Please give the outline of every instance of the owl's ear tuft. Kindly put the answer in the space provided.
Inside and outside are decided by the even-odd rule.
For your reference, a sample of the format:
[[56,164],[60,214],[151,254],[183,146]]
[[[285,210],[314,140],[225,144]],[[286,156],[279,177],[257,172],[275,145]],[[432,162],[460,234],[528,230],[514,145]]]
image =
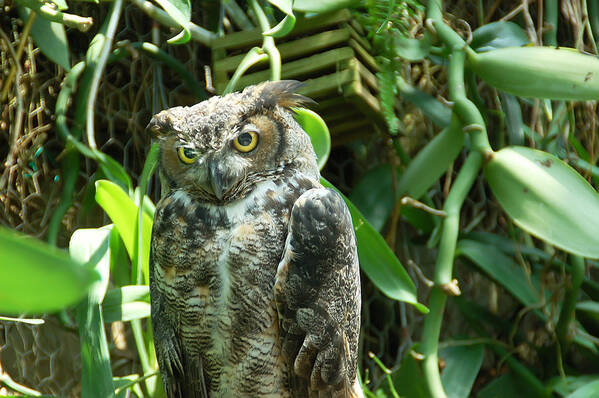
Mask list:
[[273,107],[277,105],[288,109],[293,107],[297,107],[310,104],[317,104],[314,100],[295,92],[305,84],[295,80],[282,80],[280,81],[261,83],[262,89],[259,94],[259,98],[263,106],[268,107]]
[[175,119],[182,117],[181,113],[185,110],[181,107],[175,107],[168,109],[164,110],[154,115],[149,123],[146,128],[153,138],[161,138],[166,136],[172,132],[173,128],[173,123]]

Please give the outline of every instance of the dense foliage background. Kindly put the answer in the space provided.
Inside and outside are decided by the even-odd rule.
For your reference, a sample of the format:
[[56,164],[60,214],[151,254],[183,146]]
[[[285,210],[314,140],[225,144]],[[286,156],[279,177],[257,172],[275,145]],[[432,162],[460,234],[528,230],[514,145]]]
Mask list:
[[303,92],[319,101],[312,111],[298,110],[298,120],[311,136],[322,166],[323,183],[344,193],[353,215],[363,273],[363,318],[360,371],[367,397],[481,397],[530,396],[599,397],[599,286],[596,282],[599,253],[599,153],[597,100],[599,96],[599,2],[582,0],[492,1],[306,1],[296,0],[242,1],[116,0],[96,3],[77,1],[0,0],[0,222],[0,394],[102,397],[111,396],[163,397],[149,324],[148,251],[154,204],[161,196],[154,172],[157,153],[144,129],[152,114],[171,106],[186,105],[263,80],[289,78],[307,81]]

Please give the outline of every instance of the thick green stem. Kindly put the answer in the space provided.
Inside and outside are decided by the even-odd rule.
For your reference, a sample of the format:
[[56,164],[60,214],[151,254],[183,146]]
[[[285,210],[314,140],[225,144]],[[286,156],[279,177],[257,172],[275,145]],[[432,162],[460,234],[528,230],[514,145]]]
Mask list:
[[447,214],[443,221],[440,245],[436,261],[434,279],[435,284],[430,297],[429,306],[430,312],[424,322],[421,350],[424,357],[423,364],[423,369],[425,380],[430,396],[436,398],[442,398],[446,397],[441,381],[438,365],[438,344],[448,288],[452,284],[453,263],[459,228],[460,209],[481,168],[483,156],[480,152],[471,152],[459,173],[448,196],[443,209]]
[[556,326],[556,332],[562,353],[566,352],[572,341],[572,335],[569,333],[570,327],[574,319],[576,303],[584,277],[585,267],[584,258],[573,255],[571,257],[572,262],[571,273],[571,283],[566,292],[563,302],[558,322]]
[[473,149],[483,153],[492,151],[487,135],[486,126],[483,118],[475,104],[467,98],[464,82],[464,77],[465,59],[466,53],[461,49],[455,49],[451,52],[448,73],[450,99],[454,102],[454,111],[471,134],[472,143]]
[[34,0],[17,0],[17,3],[21,5],[29,8],[38,13],[40,17],[44,18],[51,21],[63,24],[69,27],[75,28],[85,33],[93,25],[93,19],[90,17],[82,17],[77,15],[65,13],[57,10],[45,2],[41,2]]
[[[269,57],[271,76],[272,81],[281,80],[281,61],[280,54],[275,44],[273,36],[265,36],[263,39],[263,44],[262,49],[267,53]],[[250,4],[258,20],[260,27],[263,32],[270,30],[270,26],[267,18],[264,12],[256,0],[250,0]]]
[[543,34],[543,45],[548,46],[557,46],[557,39],[558,17],[558,0],[545,0],[543,9],[544,17],[544,29],[546,29]]

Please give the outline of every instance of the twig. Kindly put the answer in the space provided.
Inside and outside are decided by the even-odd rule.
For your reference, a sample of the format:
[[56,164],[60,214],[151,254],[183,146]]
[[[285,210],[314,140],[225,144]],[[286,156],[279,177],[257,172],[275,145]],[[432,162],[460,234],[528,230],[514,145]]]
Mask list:
[[69,27],[75,28],[85,33],[93,24],[93,19],[90,17],[82,17],[77,15],[65,13],[57,10],[49,3],[44,3],[33,0],[17,0],[17,3],[33,10],[38,13],[41,17],[51,21],[63,24]]
[[[20,36],[20,41],[16,53],[17,60],[15,61],[18,63],[21,57],[32,25],[36,15],[37,14],[32,10]],[[10,72],[4,83],[0,97],[0,101],[4,101],[8,94],[9,89],[16,74],[17,70],[17,64],[12,66]]]
[[408,196],[404,196],[400,201],[401,205],[413,207],[424,211],[430,214],[441,217],[445,217],[447,215],[445,211],[432,208],[421,202]]

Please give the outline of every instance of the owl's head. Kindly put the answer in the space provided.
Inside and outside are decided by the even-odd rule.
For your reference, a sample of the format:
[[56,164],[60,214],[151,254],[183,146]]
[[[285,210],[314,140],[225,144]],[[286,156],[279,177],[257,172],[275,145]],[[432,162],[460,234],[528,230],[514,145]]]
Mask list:
[[235,200],[249,193],[258,182],[268,179],[274,179],[288,172],[301,172],[315,178],[319,177],[315,155],[308,136],[295,120],[291,108],[312,101],[294,92],[302,85],[296,81],[276,81],[248,87],[241,92],[232,93],[221,97],[214,97],[190,107],[176,107],[165,110],[154,116],[147,127],[160,144],[159,168],[163,185],[169,190],[180,189],[199,199],[216,203],[224,203]]

